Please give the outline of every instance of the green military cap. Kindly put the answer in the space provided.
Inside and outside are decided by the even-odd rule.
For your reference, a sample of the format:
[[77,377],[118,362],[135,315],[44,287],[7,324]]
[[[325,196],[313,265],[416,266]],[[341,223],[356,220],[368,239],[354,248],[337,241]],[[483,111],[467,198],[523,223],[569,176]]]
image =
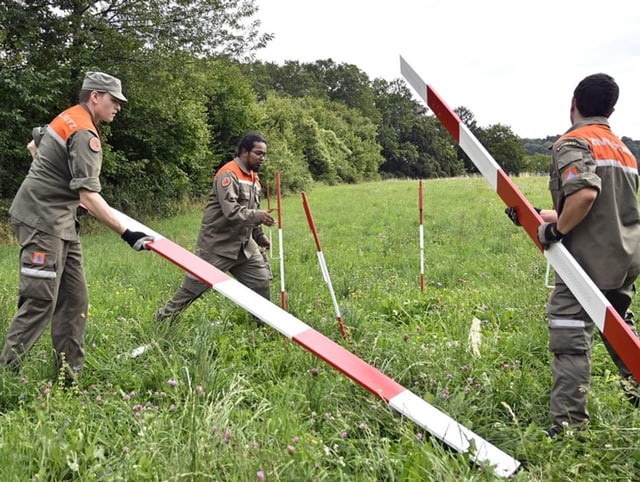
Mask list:
[[106,73],[89,71],[85,77],[82,86],[82,90],[86,90],[102,92],[107,92],[120,101],[126,102],[127,100],[123,94],[120,80]]

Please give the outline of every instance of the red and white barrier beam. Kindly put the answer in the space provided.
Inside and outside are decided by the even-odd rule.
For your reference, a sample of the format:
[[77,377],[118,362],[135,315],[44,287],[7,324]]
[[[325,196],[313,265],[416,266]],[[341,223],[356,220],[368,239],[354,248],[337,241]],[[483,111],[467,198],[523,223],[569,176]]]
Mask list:
[[207,262],[146,226],[118,211],[113,210],[121,223],[129,229],[144,232],[156,238],[147,247],[202,281],[221,294],[256,316],[268,325],[326,362],[373,394],[382,399],[392,408],[459,452],[468,453],[472,460],[493,465],[496,475],[508,477],[516,471],[520,463],[402,386],[359,358],[306,324]]
[[515,207],[520,223],[535,244],[545,255],[556,272],[562,279],[632,373],[636,380],[640,381],[640,342],[621,317],[562,243],[552,243],[549,249],[543,250],[537,236],[537,231],[542,219],[508,176],[461,120],[444,102],[430,85],[426,84],[401,56],[400,58],[401,70],[404,77],[426,104],[435,114],[454,139],[466,153],[507,206]]
[[330,294],[332,300],[336,315],[343,338],[347,340],[347,335],[340,310],[337,301],[329,273],[321,246],[319,237],[315,225],[306,194],[305,192],[301,192],[304,208],[309,226],[312,232],[316,245],[318,258],[323,278],[329,288]]

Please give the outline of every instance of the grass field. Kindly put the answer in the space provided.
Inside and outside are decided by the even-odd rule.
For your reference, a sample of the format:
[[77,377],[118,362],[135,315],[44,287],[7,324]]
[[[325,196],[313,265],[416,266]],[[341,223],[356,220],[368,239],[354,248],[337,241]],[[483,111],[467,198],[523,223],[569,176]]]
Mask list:
[[[0,464],[3,481],[205,481],[209,480],[264,481],[415,481],[498,480],[488,467],[478,467],[387,407],[385,403],[271,328],[256,329],[252,316],[214,292],[208,293],[175,322],[156,325],[152,313],[170,297],[184,276],[180,269],[151,252],[135,253],[112,232],[94,229],[82,239],[90,297],[89,323],[86,336],[86,362],[80,383],[65,392],[56,384],[49,333],[45,334],[29,354],[19,376],[0,371]],[[545,285],[545,259],[527,236],[504,216],[502,203],[483,178],[429,180],[424,183],[425,292],[419,290],[418,181],[393,181],[315,188],[307,193],[337,298],[350,337],[342,339],[327,285],[323,281],[299,194],[282,199],[287,310],[524,464],[512,479],[520,481],[637,481],[640,468],[640,415],[623,399],[614,366],[599,341],[594,347],[592,388],[589,403],[592,422],[583,442],[570,435],[549,441],[542,431],[549,425],[548,394],[551,380],[544,304],[550,291]],[[0,247],[0,333],[3,339],[15,310],[18,263],[18,247],[8,243]],[[202,213],[196,207],[190,214],[144,223],[188,249],[193,249]],[[549,207],[546,177],[523,177],[513,180],[535,206]],[[469,333],[474,317],[481,321],[482,336],[478,355],[470,348]],[[273,260],[272,300],[280,302],[279,261]],[[132,359],[132,349],[149,343],[150,349]],[[272,232],[277,255],[277,229]]]

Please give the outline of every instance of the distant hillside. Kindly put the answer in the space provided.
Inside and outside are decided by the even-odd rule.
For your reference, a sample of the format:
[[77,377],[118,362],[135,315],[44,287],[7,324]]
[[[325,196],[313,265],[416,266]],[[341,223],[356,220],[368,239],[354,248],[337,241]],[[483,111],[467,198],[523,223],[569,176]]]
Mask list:
[[[550,154],[549,149],[559,136],[560,135],[548,136],[544,138],[522,138],[521,141],[523,146],[529,155],[532,155],[537,153],[546,154]],[[640,160],[640,141],[631,139],[631,138],[623,136],[621,139],[634,155],[638,159]]]

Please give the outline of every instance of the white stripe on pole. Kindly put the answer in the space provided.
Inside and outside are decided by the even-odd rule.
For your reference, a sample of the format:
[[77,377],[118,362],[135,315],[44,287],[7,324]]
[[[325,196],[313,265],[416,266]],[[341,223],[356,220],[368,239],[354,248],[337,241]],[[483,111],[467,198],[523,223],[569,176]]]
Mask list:
[[519,467],[519,462],[499,449],[444,414],[411,392],[407,390],[394,397],[389,401],[389,405],[415,422],[419,426],[429,425],[431,430],[439,435],[441,439],[451,447],[463,453],[471,450],[473,445],[476,460],[490,461],[495,466],[494,474],[504,477],[510,477]]

